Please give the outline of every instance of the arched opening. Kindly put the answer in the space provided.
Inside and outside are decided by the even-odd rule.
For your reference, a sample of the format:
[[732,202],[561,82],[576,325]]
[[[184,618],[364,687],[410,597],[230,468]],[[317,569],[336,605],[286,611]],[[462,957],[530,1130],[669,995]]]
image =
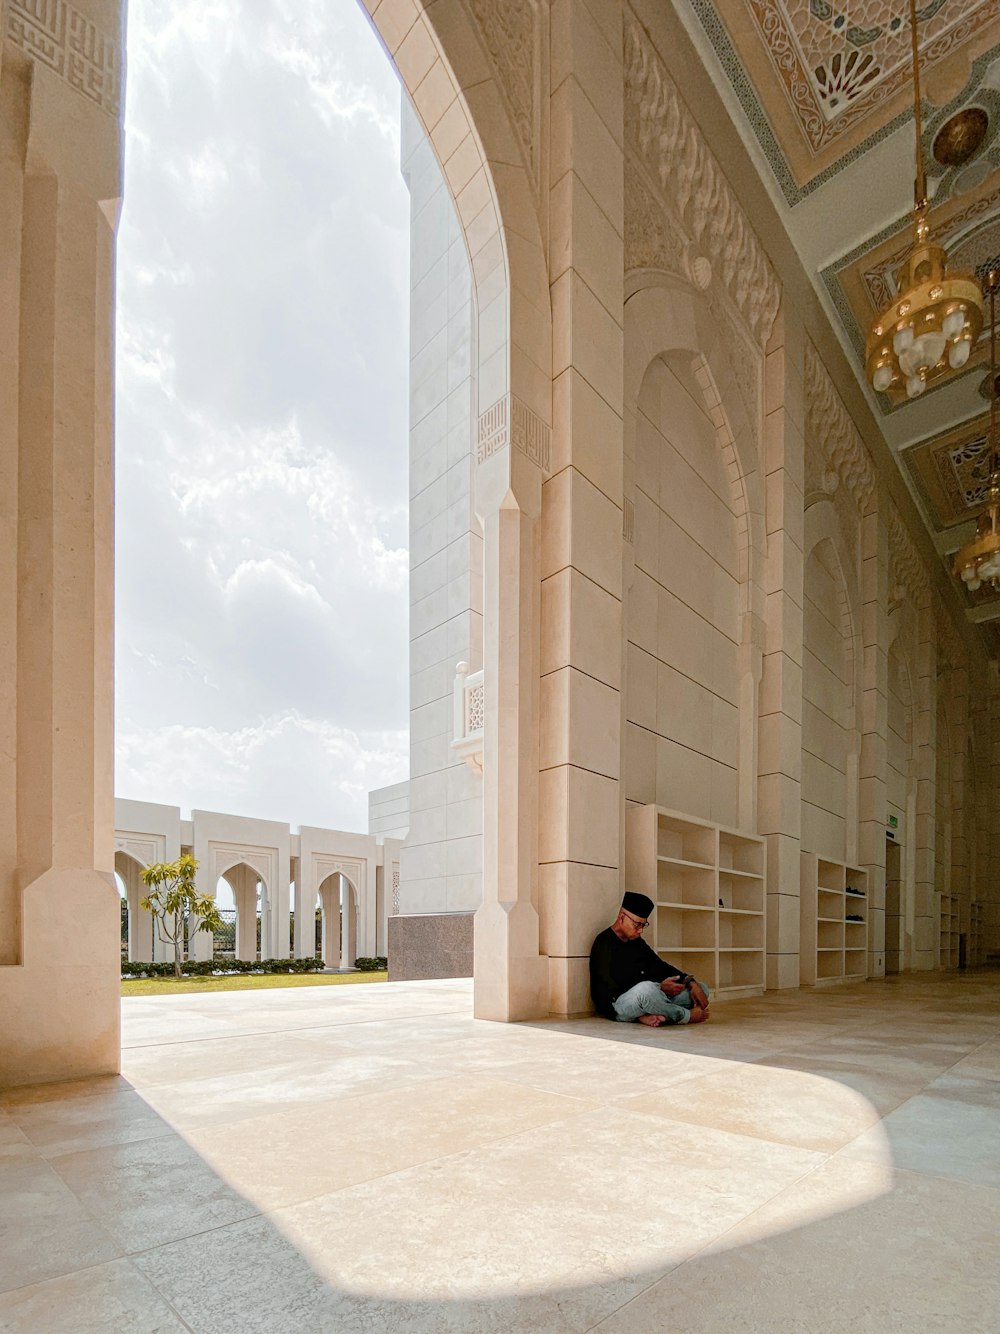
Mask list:
[[351,879],[340,872],[333,872],[325,877],[318,889],[318,899],[321,915],[321,941],[320,954],[327,969],[353,969],[358,955],[358,940],[360,909],[360,901],[357,888]]
[[226,869],[220,878],[228,886],[232,896],[234,919],[232,935],[234,958],[245,961],[254,961],[267,956],[262,954],[262,940],[268,940],[267,921],[269,913],[269,896],[266,882],[258,871],[244,862],[239,862]]
[[141,879],[143,864],[127,853],[118,849],[115,854],[114,868],[122,899],[125,916],[122,923],[127,927],[125,944],[129,962],[161,962],[167,958],[166,947],[158,938],[152,915],[140,907],[140,901],[146,894],[146,888]]

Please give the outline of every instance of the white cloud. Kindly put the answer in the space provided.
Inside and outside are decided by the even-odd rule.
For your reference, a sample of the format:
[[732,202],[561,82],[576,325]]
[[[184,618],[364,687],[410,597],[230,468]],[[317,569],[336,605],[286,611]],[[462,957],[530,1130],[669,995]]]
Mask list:
[[364,791],[405,776],[407,704],[407,335],[408,199],[398,168],[398,84],[356,0],[133,0],[130,6],[126,194],[119,244],[118,385],[118,795],[327,824],[326,809],[364,828]]

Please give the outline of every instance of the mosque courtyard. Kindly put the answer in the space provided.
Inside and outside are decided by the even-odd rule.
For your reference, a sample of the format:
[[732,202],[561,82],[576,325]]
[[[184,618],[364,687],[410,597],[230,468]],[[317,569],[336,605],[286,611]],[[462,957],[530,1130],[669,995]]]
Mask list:
[[709,1025],[656,1031],[592,1018],[506,1026],[472,1019],[470,981],[412,982],[363,987],[125,999],[123,1075],[0,1093],[0,1329],[11,1334],[338,1331],[726,1331],[829,1331],[996,1330],[1000,1297],[1000,977],[982,972],[905,978],[819,992],[787,992],[715,1006]]

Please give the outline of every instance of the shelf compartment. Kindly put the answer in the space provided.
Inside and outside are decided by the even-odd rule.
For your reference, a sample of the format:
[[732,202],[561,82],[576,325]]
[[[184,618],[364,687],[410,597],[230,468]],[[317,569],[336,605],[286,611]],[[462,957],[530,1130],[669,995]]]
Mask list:
[[764,916],[728,914],[720,910],[718,925],[718,942],[720,950],[744,949],[764,950]]
[[751,912],[763,913],[763,882],[749,879],[727,877],[721,872],[718,890],[718,897],[720,901],[720,911]]
[[657,819],[657,856],[705,867],[714,868],[716,860],[716,830],[712,827],[702,826],[659,812]]
[[725,830],[719,830],[719,871],[740,875],[764,877],[764,845],[757,839],[739,835]]
[[713,990],[719,986],[717,964],[717,955],[715,949],[703,950],[694,949],[672,950],[660,948],[657,952],[664,961],[690,974]]
[[712,908],[716,906],[717,899],[715,873],[713,868],[698,868],[666,861],[657,861],[657,883],[656,902],[661,903],[679,904]]
[[714,913],[696,908],[670,907],[658,906],[655,911],[656,917],[655,924],[657,947],[661,952],[692,950],[714,950],[716,925]]
[[843,892],[845,887],[845,868],[842,864],[830,862],[817,857],[817,877],[816,882],[819,889]]
[[723,994],[734,991],[752,989],[763,989],[765,984],[764,973],[764,955],[759,951],[726,951],[720,953],[718,963],[718,991]]
[[843,948],[844,942],[844,924],[843,919],[835,922],[823,921],[817,921],[817,949]]

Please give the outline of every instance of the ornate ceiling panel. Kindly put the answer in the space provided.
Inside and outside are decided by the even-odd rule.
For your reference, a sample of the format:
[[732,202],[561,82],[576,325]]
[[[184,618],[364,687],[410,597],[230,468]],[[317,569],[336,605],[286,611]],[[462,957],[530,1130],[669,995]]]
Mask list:
[[988,449],[988,413],[933,439],[904,450],[903,457],[937,531],[941,532],[967,521],[972,517],[985,498],[986,480],[989,472]]
[[[907,0],[726,0],[690,0],[739,98],[788,202],[793,205],[865,152],[911,116],[910,38]],[[919,7],[921,64],[929,100],[941,106],[967,97],[996,41],[997,0],[923,0]]]

